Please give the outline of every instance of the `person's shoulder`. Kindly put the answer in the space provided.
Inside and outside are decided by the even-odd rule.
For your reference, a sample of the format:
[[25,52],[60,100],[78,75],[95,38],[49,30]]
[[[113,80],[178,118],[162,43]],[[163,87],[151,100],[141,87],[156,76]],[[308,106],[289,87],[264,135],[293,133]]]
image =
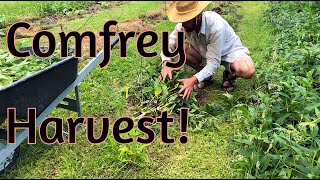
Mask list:
[[208,11],[203,11],[204,14],[211,14],[220,15],[214,11],[206,10]]
[[205,19],[206,25],[207,27],[211,27],[214,30],[221,30],[224,26],[224,19],[217,13],[213,11],[205,11],[204,10],[203,15]]
[[177,23],[175,27],[177,31],[178,30],[183,30],[183,28],[182,23]]
[[204,11],[203,13],[204,17],[205,15],[206,21],[213,22],[219,22],[223,21],[222,15],[221,17],[220,14],[217,13],[213,11]]
[[212,19],[217,18],[219,19],[223,17],[216,12],[214,11],[205,11],[203,12],[204,16],[208,17],[208,19]]

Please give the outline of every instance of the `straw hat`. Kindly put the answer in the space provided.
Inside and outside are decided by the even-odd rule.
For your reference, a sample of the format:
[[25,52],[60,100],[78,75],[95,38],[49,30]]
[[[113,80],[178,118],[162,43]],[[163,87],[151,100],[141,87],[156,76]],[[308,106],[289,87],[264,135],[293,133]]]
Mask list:
[[181,22],[185,22],[195,17],[203,11],[211,2],[209,1],[173,1],[170,5],[168,9],[168,17],[170,21],[179,23]]

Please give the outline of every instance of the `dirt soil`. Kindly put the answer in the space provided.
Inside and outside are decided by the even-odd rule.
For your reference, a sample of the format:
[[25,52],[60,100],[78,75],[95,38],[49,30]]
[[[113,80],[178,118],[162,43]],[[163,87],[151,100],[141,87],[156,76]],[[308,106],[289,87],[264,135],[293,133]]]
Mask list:
[[40,29],[39,28],[32,25],[32,27],[28,30],[24,28],[21,28],[17,29],[16,34],[16,39],[28,38],[33,37],[40,31],[42,30]]
[[234,6],[238,8],[242,7],[238,4],[236,4],[233,2],[228,1],[230,2],[225,2],[219,3],[219,5],[214,7],[212,10],[213,11],[214,11],[221,15],[226,14],[227,14],[229,10],[231,5],[236,5]]
[[167,17],[164,11],[162,10],[152,10],[141,16],[140,15],[140,19],[144,18],[150,20],[154,20],[159,21],[166,20],[167,18]]
[[128,20],[118,24],[117,29],[118,32],[127,32],[132,31],[136,32],[136,35],[138,35],[145,31],[152,30],[152,28],[144,21],[140,19],[136,19],[134,20]]

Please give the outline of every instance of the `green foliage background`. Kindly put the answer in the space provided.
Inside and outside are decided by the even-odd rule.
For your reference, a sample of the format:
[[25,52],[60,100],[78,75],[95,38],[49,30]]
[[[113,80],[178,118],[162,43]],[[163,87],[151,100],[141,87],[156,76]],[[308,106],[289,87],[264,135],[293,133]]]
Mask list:
[[320,48],[319,44],[320,24],[320,10],[320,2],[271,2],[269,7],[265,12],[265,22],[272,25],[272,34],[274,38],[273,46],[268,51],[265,61],[260,62],[257,66],[260,70],[256,74],[257,84],[263,87],[258,91],[252,95],[242,104],[237,109],[243,116],[241,120],[243,124],[244,130],[236,140],[242,148],[238,151],[243,157],[241,163],[241,167],[245,169],[246,176],[250,178],[320,178],[320,136],[319,132],[320,122],[320,93],[319,89],[320,85]]

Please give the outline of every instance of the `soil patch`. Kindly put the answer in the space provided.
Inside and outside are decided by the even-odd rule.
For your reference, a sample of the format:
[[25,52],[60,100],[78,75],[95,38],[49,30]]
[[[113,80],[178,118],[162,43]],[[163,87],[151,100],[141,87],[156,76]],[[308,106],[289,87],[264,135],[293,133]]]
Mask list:
[[117,7],[126,3],[128,2],[122,1],[113,1],[109,2],[103,1],[97,1],[97,5],[98,3],[102,8],[107,9],[115,7]]
[[165,10],[153,10],[151,11],[150,11],[144,14],[139,16],[139,19],[148,21],[152,23],[160,23],[162,21],[167,19],[167,17],[164,11]]
[[223,3],[219,3],[217,6],[213,7],[212,11],[214,11],[221,15],[225,15],[229,13],[231,10],[232,12],[232,8],[235,9],[233,8],[238,8],[242,7],[240,5],[233,2],[221,2]]
[[18,39],[27,38],[33,37],[40,31],[42,31],[39,28],[32,25],[30,29],[28,30],[24,28],[21,28],[17,29],[16,33],[16,37],[14,38]]
[[152,28],[144,21],[140,19],[135,19],[137,20],[128,20],[118,24],[116,28],[117,32],[127,32],[132,31],[136,32],[136,35],[138,35],[145,31],[152,30]]
[[31,23],[33,23],[40,19],[42,19],[38,16],[27,16],[23,17],[19,20],[21,21],[25,21]]

